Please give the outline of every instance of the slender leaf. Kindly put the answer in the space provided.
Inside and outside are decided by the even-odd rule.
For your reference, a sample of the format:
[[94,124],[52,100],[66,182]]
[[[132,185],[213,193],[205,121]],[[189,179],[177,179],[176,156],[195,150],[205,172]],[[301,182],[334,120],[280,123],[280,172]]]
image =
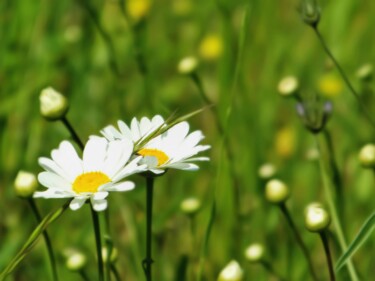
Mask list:
[[362,226],[359,232],[352,242],[351,243],[346,251],[338,260],[336,264],[336,271],[339,271],[360,247],[367,239],[373,230],[375,225],[375,212],[371,214],[371,215],[365,222]]
[[40,223],[34,230],[29,237],[21,249],[1,273],[0,278],[1,281],[5,279],[7,275],[9,275],[16,267],[27,255],[33,248],[43,232],[50,224],[61,216],[69,205],[71,199],[64,204],[64,205],[54,212],[49,213]]

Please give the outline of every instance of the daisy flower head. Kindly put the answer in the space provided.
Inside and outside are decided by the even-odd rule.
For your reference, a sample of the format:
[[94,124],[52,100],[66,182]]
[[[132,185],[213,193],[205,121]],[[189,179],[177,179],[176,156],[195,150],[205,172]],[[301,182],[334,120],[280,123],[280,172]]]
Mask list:
[[91,137],[84,147],[82,160],[78,155],[75,149],[71,143],[67,141],[62,141],[57,149],[52,150],[51,154],[51,158],[40,157],[38,162],[46,170],[38,175],[38,180],[47,190],[33,193],[35,198],[73,198],[70,204],[71,210],[78,210],[89,198],[95,211],[101,211],[107,209],[107,202],[106,198],[110,191],[128,191],[135,187],[134,183],[130,181],[121,181],[126,177],[132,174],[144,171],[146,165],[139,165],[140,157],[136,157],[128,163],[133,151],[133,143],[127,139],[118,140],[109,142],[104,138],[100,137]]
[[134,144],[148,137],[158,129],[165,126],[165,122],[162,116],[156,115],[151,119],[146,117],[142,117],[139,122],[135,116],[131,122],[130,127],[124,122],[120,120],[118,122],[118,129],[111,125],[108,126],[101,130],[102,135],[109,141],[116,140],[120,140],[125,138],[131,140]]
[[[198,153],[209,149],[210,145],[197,145],[204,137],[201,131],[197,130],[189,134],[189,126],[188,122],[184,121],[173,126],[157,136],[153,137],[135,151],[135,154],[143,157],[140,163],[148,165],[146,169],[156,174],[162,174],[166,169],[171,168],[186,170],[196,170],[200,168],[197,165],[190,162],[199,161],[208,161],[209,157],[195,157]],[[166,125],[163,118],[157,115],[151,119],[144,117],[138,122],[135,118],[132,120],[130,128],[122,121],[118,121],[119,131],[112,126],[108,126],[101,131],[104,136],[109,140],[114,140],[127,138],[132,140],[136,144],[150,136],[158,129]]]

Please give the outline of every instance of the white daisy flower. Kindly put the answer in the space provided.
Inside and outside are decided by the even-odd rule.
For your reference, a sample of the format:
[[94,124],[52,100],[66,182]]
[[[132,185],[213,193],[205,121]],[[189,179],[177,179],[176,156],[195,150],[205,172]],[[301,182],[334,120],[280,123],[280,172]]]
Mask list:
[[66,141],[61,142],[58,149],[51,150],[51,158],[40,157],[38,163],[47,171],[41,172],[38,176],[38,181],[48,189],[42,192],[35,192],[33,197],[52,198],[74,198],[69,205],[72,210],[77,210],[85,203],[87,199],[90,199],[95,211],[101,211],[107,209],[107,203],[106,198],[109,191],[128,191],[135,187],[134,183],[130,181],[119,182],[131,174],[145,171],[145,165],[138,166],[138,163],[142,157],[137,157],[127,163],[132,155],[133,149],[133,143],[127,139],[118,140],[109,142],[104,138],[98,137],[93,137],[86,143],[83,153],[83,159],[81,160],[73,146],[70,142]]
[[157,129],[163,126],[165,123],[164,119],[160,115],[156,115],[151,119],[144,117],[139,121],[135,118],[132,119],[130,127],[127,126],[123,121],[119,120],[118,125],[119,131],[114,126],[110,125],[104,128],[101,132],[104,137],[110,141],[118,139],[124,139],[124,138],[132,140],[134,144],[135,143],[142,139],[144,139],[152,133]]
[[[184,170],[196,170],[200,167],[190,162],[199,161],[208,161],[209,157],[192,157],[203,151],[209,149],[210,145],[197,145],[204,137],[201,131],[195,131],[189,134],[189,124],[185,121],[175,125],[160,135],[150,140],[137,151],[135,153],[144,157],[140,162],[147,165],[147,169],[156,174],[164,173],[165,169],[172,168]],[[164,119],[158,115],[151,120],[145,117],[139,122],[134,118],[131,123],[130,129],[123,121],[118,121],[119,130],[111,126],[104,128],[101,132],[108,140],[129,139],[136,143],[141,139],[145,139],[152,132],[164,124]]]

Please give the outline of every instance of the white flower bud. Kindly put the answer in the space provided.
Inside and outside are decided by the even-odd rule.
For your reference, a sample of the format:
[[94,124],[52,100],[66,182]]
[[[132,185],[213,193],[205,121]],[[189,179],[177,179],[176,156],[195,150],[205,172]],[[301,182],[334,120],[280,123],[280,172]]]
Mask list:
[[198,62],[196,58],[191,56],[187,57],[186,57],[181,60],[178,65],[178,69],[179,73],[184,74],[189,74],[193,73],[196,69],[198,65]]
[[257,244],[252,244],[248,247],[246,248],[245,253],[245,258],[250,262],[256,263],[262,260],[264,255],[264,248],[262,244],[256,243]]
[[219,281],[242,281],[243,279],[243,271],[237,261],[233,260],[220,272],[218,279],[216,280]]
[[[117,248],[112,248],[111,252],[110,261],[111,263],[115,263],[117,261],[118,257],[118,252]],[[104,263],[107,263],[108,259],[108,251],[106,247],[103,247],[102,250],[102,258]]]
[[375,144],[368,144],[364,146],[363,146],[359,154],[359,160],[362,166],[366,168],[375,168]]
[[68,110],[68,102],[66,98],[61,94],[55,90],[51,87],[42,90],[39,99],[40,97],[40,107],[41,115],[47,119],[52,120],[57,120],[63,117],[64,117]]
[[269,202],[278,204],[281,203],[285,202],[288,198],[290,194],[289,189],[285,183],[277,179],[274,179],[267,182],[265,189],[265,194],[266,198]]
[[69,270],[73,271],[77,271],[81,270],[85,266],[87,261],[85,255],[80,252],[73,252],[75,253],[71,253],[67,258],[66,262],[66,266]]
[[201,206],[201,203],[199,199],[193,197],[185,199],[181,202],[180,207],[183,212],[189,215],[196,214],[194,213],[198,212]]
[[38,185],[38,182],[35,175],[31,173],[23,171],[19,171],[16,177],[14,184],[15,191],[17,195],[17,196],[24,197],[24,198],[31,197],[35,191]]
[[308,205],[305,210],[305,225],[308,230],[312,232],[319,232],[324,230],[329,226],[331,219],[330,220],[330,215],[328,213],[320,203],[313,203],[309,205]]
[[287,76],[280,80],[279,84],[278,85],[278,90],[281,96],[291,96],[295,94],[299,89],[299,83],[296,77],[292,76]]
[[258,172],[259,177],[264,179],[268,179],[274,176],[276,172],[276,169],[274,165],[270,163],[265,163],[259,167]]

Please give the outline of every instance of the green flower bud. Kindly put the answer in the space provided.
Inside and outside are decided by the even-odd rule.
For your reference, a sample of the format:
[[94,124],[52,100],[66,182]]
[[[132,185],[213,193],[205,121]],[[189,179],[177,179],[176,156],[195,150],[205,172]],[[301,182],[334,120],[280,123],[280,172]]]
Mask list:
[[237,261],[232,260],[220,273],[218,278],[217,281],[242,281],[243,279],[243,271]]
[[178,69],[179,73],[184,74],[189,74],[194,73],[198,65],[198,61],[195,57],[189,56],[191,57],[186,57],[181,60],[178,65]]
[[371,144],[371,143],[362,147],[359,154],[359,160],[362,166],[366,168],[375,168],[375,144]]
[[281,79],[278,85],[278,90],[279,94],[286,97],[287,96],[292,96],[296,94],[298,92],[299,88],[299,83],[296,77],[292,76],[288,76]]
[[369,63],[365,64],[358,69],[356,75],[360,80],[365,81],[371,81],[373,77],[373,65]]
[[[115,263],[117,261],[118,257],[118,252],[117,248],[115,248],[113,247],[111,251],[110,262],[111,263]],[[105,247],[103,247],[102,250],[102,254],[103,262],[106,263],[108,262],[108,249]]]
[[281,181],[277,179],[273,179],[273,180],[268,181],[265,188],[265,194],[266,198],[269,202],[277,204],[285,202],[288,198],[290,194],[289,189],[286,184]]
[[245,258],[250,262],[254,263],[258,262],[262,260],[264,255],[264,248],[262,244],[256,243],[257,244],[252,244],[248,247],[246,248],[245,253]]
[[38,185],[38,183],[35,175],[31,173],[24,171],[19,171],[16,177],[14,184],[15,191],[17,195],[17,196],[25,198],[31,197],[35,191]]
[[48,88],[42,90],[39,99],[40,97],[40,111],[42,116],[49,120],[56,120],[60,119],[65,116],[68,110],[68,102],[66,98],[61,94],[49,86]]
[[316,0],[301,0],[301,5],[300,3],[299,11],[301,15],[302,20],[307,24],[313,27],[314,28],[316,28],[320,20],[320,8],[318,5]]
[[66,266],[69,270],[74,271],[79,271],[85,267],[87,261],[86,257],[83,253],[76,251],[74,251],[68,256],[66,262]]
[[326,229],[329,225],[331,220],[330,216],[323,206],[319,203],[312,203],[307,206],[305,210],[305,225],[308,230],[312,232],[320,232]]

